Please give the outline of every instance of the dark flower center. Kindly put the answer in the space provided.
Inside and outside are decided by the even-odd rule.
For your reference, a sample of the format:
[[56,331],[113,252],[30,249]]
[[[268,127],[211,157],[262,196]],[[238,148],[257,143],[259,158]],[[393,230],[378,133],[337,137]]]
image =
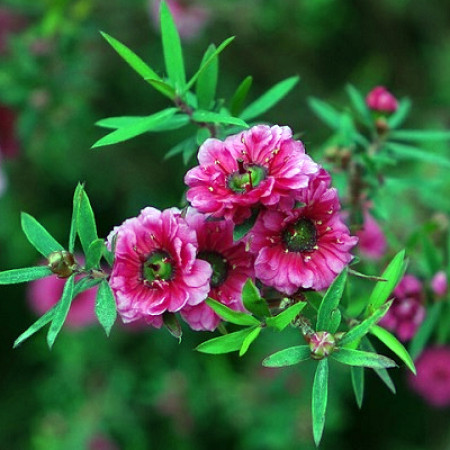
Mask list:
[[317,232],[314,224],[309,218],[301,218],[294,223],[288,226],[282,233],[282,239],[288,250],[294,252],[312,252],[317,242]]
[[267,172],[265,168],[255,164],[244,164],[242,160],[238,160],[239,170],[231,174],[228,179],[228,187],[235,192],[239,193],[243,193],[258,186],[266,177],[266,172]]
[[198,258],[208,262],[211,266],[213,272],[211,277],[210,284],[212,288],[216,288],[220,286],[224,283],[226,279],[228,274],[229,266],[227,261],[222,255],[217,252],[213,251],[202,251],[198,253]]
[[172,261],[171,260],[169,254],[163,251],[159,250],[151,253],[143,265],[142,272],[143,272],[143,276],[147,281],[152,282],[156,280],[162,280],[166,281],[172,279],[173,271]]

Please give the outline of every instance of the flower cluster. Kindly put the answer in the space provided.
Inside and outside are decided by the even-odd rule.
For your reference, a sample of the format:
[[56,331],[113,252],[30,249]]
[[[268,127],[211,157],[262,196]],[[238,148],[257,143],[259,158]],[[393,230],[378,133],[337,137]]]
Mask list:
[[[277,289],[282,295],[292,295],[303,289],[321,290],[327,288],[352,258],[349,250],[357,244],[357,237],[352,237],[340,217],[340,205],[336,189],[330,187],[331,181],[330,175],[307,155],[301,142],[293,139],[291,130],[287,127],[260,125],[222,140],[209,139],[200,147],[198,157],[200,164],[187,172],[185,181],[188,186],[187,197],[192,206],[183,212],[175,208],[161,211],[149,207],[144,209],[138,217],[127,220],[109,234],[108,245],[115,250],[115,261],[110,279],[110,285],[116,297],[118,311],[126,323],[144,318],[152,326],[161,327],[165,314],[179,312],[185,321],[195,330],[215,330],[220,320],[204,301],[208,296],[236,310],[244,310],[241,291],[247,279],[258,279],[263,285]],[[237,242],[232,239],[235,226],[245,226],[249,221],[251,230]]]

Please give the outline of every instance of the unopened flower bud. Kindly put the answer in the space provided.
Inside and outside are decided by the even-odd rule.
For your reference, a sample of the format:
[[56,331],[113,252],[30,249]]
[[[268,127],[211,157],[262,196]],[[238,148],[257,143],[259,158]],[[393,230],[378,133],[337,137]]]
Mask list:
[[398,107],[398,103],[396,98],[383,86],[377,86],[371,91],[369,93],[366,98],[366,103],[369,108],[373,111],[381,113],[392,113],[396,111]]
[[431,286],[432,290],[437,297],[443,297],[445,296],[447,292],[448,284],[447,277],[444,271],[440,271],[436,273],[431,281]]
[[336,341],[334,335],[328,332],[324,331],[320,331],[311,335],[309,339],[309,344],[311,351],[311,357],[318,360],[322,359],[330,355],[334,350]]
[[67,251],[57,251],[51,253],[48,257],[48,266],[52,272],[56,274],[60,278],[67,278],[72,275],[77,266],[73,254]]

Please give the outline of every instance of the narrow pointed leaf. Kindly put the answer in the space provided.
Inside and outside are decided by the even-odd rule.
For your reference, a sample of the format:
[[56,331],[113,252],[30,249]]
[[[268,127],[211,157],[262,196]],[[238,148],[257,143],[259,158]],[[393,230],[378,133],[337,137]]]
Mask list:
[[83,185],[79,182],[74,192],[73,200],[72,213],[71,223],[69,237],[69,241],[68,246],[69,252],[73,253],[75,244],[76,237],[78,229],[78,223],[81,200],[84,189]]
[[87,255],[90,244],[98,239],[97,230],[94,214],[88,197],[84,189],[81,195],[77,228],[81,243],[85,253]]
[[266,317],[266,324],[271,327],[275,328],[280,331],[287,327],[307,304],[306,302],[298,302],[288,308],[277,315],[273,317]]
[[[121,116],[119,117],[113,117],[102,119],[97,121],[95,125],[105,128],[114,129],[122,128],[131,125],[144,119],[149,116]],[[186,114],[176,114],[158,125],[158,130],[153,130],[156,132],[164,131],[168,131],[178,129],[188,124],[190,119]]]
[[312,395],[312,419],[313,435],[316,446],[319,446],[323,434],[328,397],[328,378],[329,368],[327,359],[323,359],[318,362],[313,384]]
[[337,310],[340,301],[342,297],[346,281],[347,281],[348,270],[347,266],[335,279],[327,291],[319,307],[316,327],[317,331],[328,331],[334,333],[337,328],[332,316],[333,312]]
[[[211,59],[211,60],[208,66],[204,68],[198,76],[196,86],[196,93],[198,100],[198,105],[199,109],[209,110],[213,103],[215,98],[219,65],[217,55]],[[206,63],[215,52],[216,49],[214,45],[210,45],[207,50],[202,60],[201,67],[206,66]]]
[[171,335],[175,337],[180,343],[181,341],[182,335],[182,331],[181,326],[178,320],[176,314],[167,312],[163,314],[163,321],[164,325]]
[[389,297],[393,290],[400,280],[404,272],[404,264],[405,250],[398,252],[389,264],[381,276],[381,278],[386,279],[386,283],[381,281],[376,284],[369,298],[368,305],[366,309],[366,316],[370,314],[381,306]]
[[90,244],[88,249],[86,253],[86,258],[85,269],[88,270],[95,268],[98,268],[99,264],[104,252],[106,251],[105,241],[102,239],[96,239]]
[[405,160],[414,160],[433,164],[441,166],[445,168],[450,168],[450,159],[435,153],[418,148],[410,145],[401,144],[399,143],[390,142],[385,145],[398,159]]
[[52,275],[51,270],[46,266],[38,266],[34,267],[15,269],[0,272],[0,285],[4,285],[21,283],[35,280],[43,278]]
[[387,120],[390,129],[394,129],[401,125],[405,120],[410,112],[411,106],[411,101],[407,98],[405,98],[400,101],[398,108]]
[[262,328],[260,326],[255,328],[245,337],[245,338],[241,347],[239,354],[240,357],[244,355],[247,351],[249,347],[257,338],[261,332]]
[[22,229],[30,243],[46,258],[49,254],[55,251],[63,251],[64,249],[50,234],[34,217],[26,213],[22,212],[21,217],[21,225]]
[[344,364],[352,366],[357,366],[380,369],[385,368],[397,367],[397,364],[391,359],[379,354],[375,353],[345,348],[340,348],[334,352],[331,356],[334,359]]
[[260,323],[257,319],[252,316],[242,312],[233,310],[229,308],[223,304],[211,298],[207,298],[206,301],[207,305],[211,307],[216,313],[226,321],[232,323],[239,325],[259,325]]
[[166,69],[169,79],[172,83],[176,91],[182,91],[186,84],[186,78],[180,38],[173,18],[167,4],[163,0],[160,7],[161,29],[162,41],[164,57]]
[[75,278],[73,274],[66,282],[64,287],[62,296],[58,304],[51,324],[48,331],[47,338],[47,342],[50,349],[51,349],[54,343],[57,336],[62,328],[70,308],[71,302],[73,298],[74,284]]
[[398,339],[389,332],[383,328],[377,325],[372,327],[370,332],[376,337],[401,359],[412,372],[416,375],[416,371],[414,363],[411,357],[402,343],[399,342]]
[[346,88],[348,94],[354,108],[358,113],[363,120],[363,122],[371,128],[373,128],[374,122],[372,118],[370,110],[368,108],[364,98],[358,90],[353,86],[349,84]]
[[183,153],[187,150],[194,152],[198,149],[197,148],[195,137],[190,137],[176,145],[165,154],[164,159],[168,159],[179,154]]
[[363,401],[364,393],[364,367],[352,366],[351,369],[351,377],[353,389],[355,396],[356,402],[359,408],[361,409]]
[[261,364],[265,367],[284,367],[294,365],[303,361],[307,360],[311,358],[311,351],[309,345],[303,345],[297,346],[290,347],[275,353],[265,358]]
[[107,336],[109,336],[111,329],[114,324],[117,317],[116,303],[114,295],[107,281],[103,281],[100,285],[97,292],[96,303],[95,308],[95,312],[98,319],[105,331]]
[[330,127],[336,130],[340,129],[341,123],[341,116],[343,115],[330,105],[323,101],[316,98],[309,98],[308,103],[310,107],[317,116],[326,124]]
[[421,353],[425,347],[431,336],[437,324],[438,320],[441,315],[442,310],[443,306],[443,302],[439,302],[433,304],[428,310],[425,319],[410,343],[409,352],[412,359],[416,360]]
[[102,282],[102,279],[94,279],[89,277],[85,277],[80,280],[76,281],[74,288],[73,295],[74,300],[78,294],[92,288],[96,286]]
[[243,303],[245,308],[252,313],[256,315],[265,317],[270,316],[270,312],[266,300],[262,298],[258,289],[250,278],[249,278],[244,285],[242,292]]
[[140,121],[118,129],[110,133],[99,140],[91,148],[95,148],[122,142],[130,139],[147,132],[158,131],[160,126],[164,126],[165,121],[173,116],[177,112],[177,108],[169,108],[144,118]]
[[247,76],[241,83],[238,87],[232,98],[230,102],[230,111],[233,116],[239,116],[243,108],[244,103],[247,97],[249,91],[251,87],[253,79],[251,76]]
[[417,142],[442,141],[450,139],[450,131],[440,130],[396,130],[389,133],[390,138],[408,141]]
[[350,343],[354,341],[359,340],[369,332],[372,326],[376,324],[388,311],[393,301],[391,301],[384,304],[370,316],[359,324],[349,330],[339,342],[339,346],[345,346]]
[[167,97],[172,100],[174,100],[176,96],[176,92],[174,88],[169,84],[164,81],[155,79],[153,78],[146,78],[145,80],[153,87]]
[[247,123],[243,120],[239,118],[224,114],[202,110],[196,110],[192,115],[192,119],[197,122],[201,122],[218,124],[235,125],[247,128],[249,127]]
[[297,76],[293,76],[282,81],[276,84],[260,97],[245,108],[240,117],[245,121],[253,119],[269,110],[271,108],[286,96],[294,87],[298,82],[300,78]]
[[196,350],[203,353],[214,354],[218,354],[227,353],[240,350],[246,337],[254,330],[254,326],[243,330],[221,336],[204,342],[197,346]]
[[[202,61],[199,69],[189,81],[185,89],[188,90],[192,87],[197,80],[200,84],[200,77],[206,77],[208,72],[211,68],[212,65],[217,64],[218,60],[218,55],[233,41],[235,37],[233,36],[228,38],[220,44],[217,50],[213,44],[212,44],[207,51]],[[214,72],[218,69],[213,69],[212,74],[214,77]]]
[[138,56],[131,50],[123,44],[116,39],[105,33],[101,32],[102,35],[113,48],[130,66],[134,70],[143,78],[150,78],[162,81],[161,78]]
[[259,210],[254,209],[256,210],[253,210],[251,216],[242,223],[238,225],[236,225],[233,231],[233,241],[237,241],[244,237],[253,227],[255,223],[259,213]]
[[35,322],[24,332],[16,339],[12,347],[15,348],[46,325],[52,320],[55,314],[58,305],[59,304],[55,305],[42,316]]

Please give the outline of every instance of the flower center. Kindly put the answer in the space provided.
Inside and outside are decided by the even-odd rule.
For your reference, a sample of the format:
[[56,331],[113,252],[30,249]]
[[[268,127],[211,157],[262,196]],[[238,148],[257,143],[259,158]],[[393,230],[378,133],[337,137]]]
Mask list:
[[244,164],[243,160],[238,160],[239,170],[231,174],[228,179],[228,187],[235,192],[239,193],[243,193],[258,186],[266,177],[266,170],[265,168],[255,164]]
[[227,260],[220,254],[216,252],[212,251],[202,251],[198,253],[198,258],[208,262],[211,266],[213,272],[211,277],[210,284],[212,288],[216,288],[222,285],[225,281],[227,277],[229,268]]
[[317,232],[314,223],[310,219],[302,218],[290,225],[283,231],[282,239],[289,251],[296,252],[308,252],[313,251],[317,241]]
[[142,272],[143,272],[143,276],[147,281],[152,282],[156,280],[162,280],[166,281],[172,279],[173,271],[172,261],[171,260],[169,254],[163,251],[156,251],[151,253],[143,265]]

